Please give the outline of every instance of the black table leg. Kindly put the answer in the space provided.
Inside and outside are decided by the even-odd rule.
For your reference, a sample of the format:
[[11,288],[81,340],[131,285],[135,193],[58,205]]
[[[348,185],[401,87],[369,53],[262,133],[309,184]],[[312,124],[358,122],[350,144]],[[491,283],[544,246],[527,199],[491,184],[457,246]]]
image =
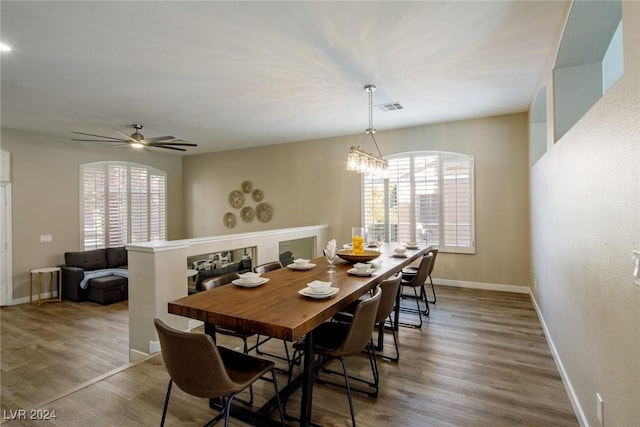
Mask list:
[[300,426],[307,427],[311,425],[312,400],[313,390],[313,368],[315,356],[314,354],[313,333],[309,332],[305,337],[303,372],[302,397],[300,411]]

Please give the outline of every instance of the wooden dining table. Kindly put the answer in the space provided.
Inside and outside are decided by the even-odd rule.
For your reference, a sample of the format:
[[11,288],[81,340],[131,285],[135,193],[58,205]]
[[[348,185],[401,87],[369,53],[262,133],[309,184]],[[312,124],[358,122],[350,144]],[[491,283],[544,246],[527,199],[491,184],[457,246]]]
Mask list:
[[[313,369],[314,352],[312,331],[320,324],[329,320],[342,309],[362,296],[381,282],[399,272],[426,253],[427,247],[406,250],[405,257],[398,257],[392,249],[398,244],[385,243],[376,249],[381,255],[371,262],[376,271],[369,277],[356,276],[348,272],[353,265],[337,257],[332,274],[328,272],[329,268],[327,260],[322,256],[309,261],[316,266],[307,270],[295,270],[286,267],[260,275],[270,280],[258,287],[223,286],[184,297],[168,303],[168,313],[204,321],[205,332],[215,337],[215,325],[222,326],[249,335],[258,334],[292,342],[305,338],[303,373],[281,390],[280,394],[284,399],[299,387],[303,387],[300,409],[300,426],[311,426],[311,409],[313,389]],[[277,406],[274,398],[255,411],[239,407],[233,409],[231,415],[258,425],[277,425],[268,415]],[[298,294],[300,290],[306,288],[308,283],[316,280],[331,282],[331,286],[339,289],[338,293],[326,299],[314,299]],[[212,400],[211,407],[217,407]]]

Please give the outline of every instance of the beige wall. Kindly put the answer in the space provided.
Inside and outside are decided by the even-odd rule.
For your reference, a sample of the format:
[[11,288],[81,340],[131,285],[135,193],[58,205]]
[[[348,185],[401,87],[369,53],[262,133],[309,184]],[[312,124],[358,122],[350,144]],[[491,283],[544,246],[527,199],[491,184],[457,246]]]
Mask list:
[[[13,246],[13,300],[29,296],[29,269],[64,264],[64,252],[79,250],[80,244],[79,229],[79,164],[87,162],[109,160],[121,160],[149,165],[165,171],[168,177],[168,239],[183,238],[182,189],[182,162],[180,156],[132,150],[124,148],[107,148],[96,144],[76,142],[64,139],[11,130],[2,128],[1,133],[1,147],[11,153],[11,169],[13,232],[12,238]],[[52,243],[39,243],[41,234],[50,234],[54,237]]]
[[[351,227],[361,224],[361,176],[345,170],[347,152],[351,145],[360,145],[367,151],[373,151],[372,142],[363,135],[317,140],[185,157],[183,165],[185,206],[185,236],[195,237],[316,224],[329,224],[329,237],[342,242],[350,240]],[[433,274],[439,278],[495,284],[528,286],[530,282],[528,194],[528,132],[527,117],[525,113],[381,132],[375,135],[384,155],[410,151],[427,150],[457,151],[474,155],[476,160],[476,255],[441,254]],[[237,213],[227,202],[229,192],[240,187],[241,181],[251,180],[255,188],[264,189],[265,200],[274,207],[273,221],[265,224],[255,221],[247,224],[239,220],[235,229],[227,229],[222,222],[223,213],[230,211]],[[256,206],[249,198],[247,205]]]
[[[553,142],[553,101],[551,65],[547,65],[541,86],[547,86],[547,116],[549,121],[547,151],[531,168],[532,263],[537,285],[533,292],[549,334],[549,339],[557,355],[582,425],[600,426],[596,414],[596,393],[600,393],[604,401],[604,426],[637,426],[640,419],[640,288],[633,280],[632,250],[640,250],[640,12],[640,2],[623,1],[624,46],[624,76],[557,143]],[[549,64],[553,64],[554,54],[549,57]]]

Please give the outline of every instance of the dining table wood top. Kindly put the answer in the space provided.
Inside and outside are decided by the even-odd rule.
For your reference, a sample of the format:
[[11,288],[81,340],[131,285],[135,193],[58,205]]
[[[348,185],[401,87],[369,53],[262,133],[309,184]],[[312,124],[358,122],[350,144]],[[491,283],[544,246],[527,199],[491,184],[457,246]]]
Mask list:
[[[347,272],[353,265],[337,257],[334,266],[334,273],[328,273],[328,263],[325,257],[318,257],[309,261],[316,265],[308,270],[296,270],[286,267],[260,275],[270,281],[256,287],[243,287],[230,284],[184,297],[168,303],[168,312],[174,314],[225,327],[248,334],[259,334],[290,341],[296,341],[373,288],[378,284],[398,272],[418,259],[427,251],[427,247],[421,246],[417,249],[408,249],[403,257],[396,256],[392,249],[398,245],[386,243],[379,248],[382,255],[370,262],[376,270],[371,277],[365,277],[353,275]],[[315,280],[331,282],[331,286],[340,289],[335,295],[324,299],[314,299],[300,295],[298,291],[307,287],[308,283]]]

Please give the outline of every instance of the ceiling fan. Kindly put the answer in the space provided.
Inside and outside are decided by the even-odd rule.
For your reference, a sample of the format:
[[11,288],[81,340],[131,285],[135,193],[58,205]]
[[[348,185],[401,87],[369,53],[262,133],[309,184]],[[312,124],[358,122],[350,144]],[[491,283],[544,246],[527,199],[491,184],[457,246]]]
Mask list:
[[72,139],[73,141],[94,142],[100,142],[111,143],[115,146],[129,145],[138,148],[160,148],[179,151],[186,151],[186,149],[179,147],[197,147],[197,144],[189,143],[171,136],[163,136],[151,138],[145,138],[140,132],[143,126],[140,124],[133,124],[132,127],[136,130],[131,135],[127,135],[119,131],[115,131],[123,137],[121,138],[91,134],[87,133],[72,131],[72,133],[100,138],[103,139]]

